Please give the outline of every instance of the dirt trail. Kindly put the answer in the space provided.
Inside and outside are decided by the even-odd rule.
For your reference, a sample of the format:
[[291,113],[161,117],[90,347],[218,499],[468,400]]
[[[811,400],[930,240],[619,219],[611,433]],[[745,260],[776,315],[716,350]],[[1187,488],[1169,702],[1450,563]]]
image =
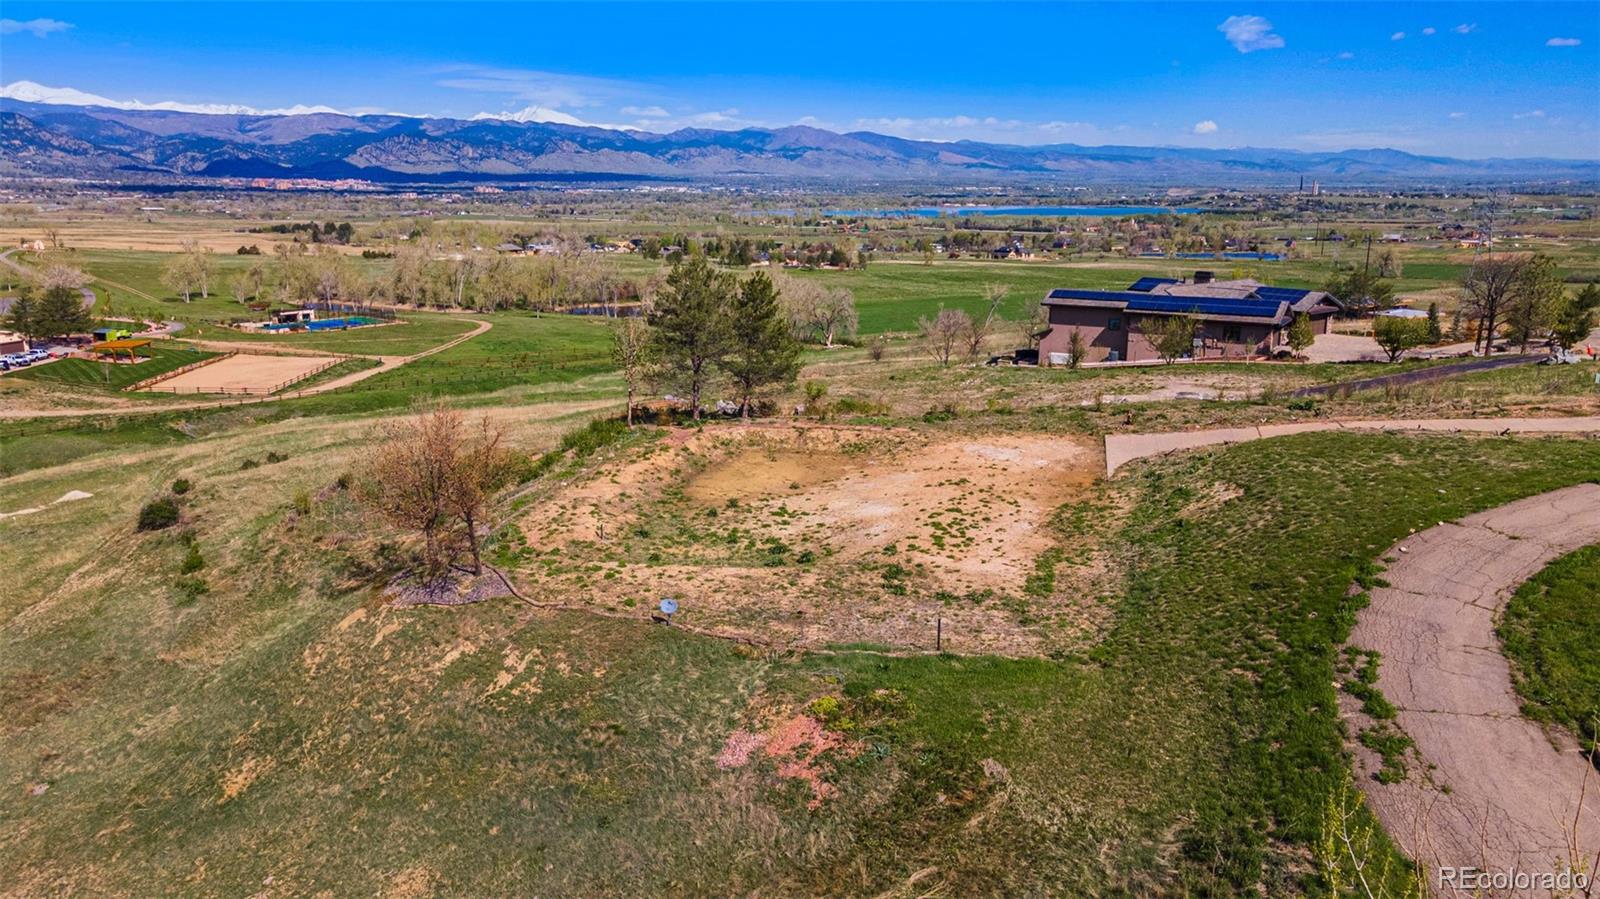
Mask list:
[[[340,389],[417,360],[449,349],[490,330],[492,323],[479,319],[469,319],[477,325],[474,329],[447,342],[410,356],[365,356],[380,361],[378,366],[356,372],[297,391],[269,396],[248,398],[249,403],[263,403],[314,395]],[[241,404],[239,399],[209,402],[162,404],[111,407],[98,409],[0,410],[0,420],[13,419],[57,418],[128,414],[214,408]],[[259,351],[270,348],[270,345],[241,343],[231,345],[232,348],[246,347]],[[220,342],[211,345],[223,346]]]
[[[1600,485],[1585,484],[1532,497],[1429,529],[1401,541],[1388,554],[1396,560],[1384,575],[1391,586],[1371,590],[1372,603],[1360,613],[1350,643],[1382,653],[1378,685],[1399,711],[1396,721],[1431,768],[1387,786],[1370,777],[1359,778],[1373,808],[1390,835],[1421,865],[1431,883],[1437,866],[1474,866],[1486,871],[1556,872],[1572,854],[1571,827],[1578,825],[1576,849],[1591,861],[1600,850],[1600,776],[1564,734],[1549,735],[1523,716],[1494,628],[1503,607],[1518,586],[1557,557],[1600,540]],[[1588,795],[1579,809],[1586,778]]]
[[1111,477],[1121,467],[1135,460],[1206,446],[1222,445],[1308,432],[1334,430],[1414,431],[1494,433],[1556,433],[1575,434],[1600,432],[1600,415],[1562,418],[1404,419],[1382,420],[1323,421],[1162,433],[1107,435],[1105,439],[1106,475]]

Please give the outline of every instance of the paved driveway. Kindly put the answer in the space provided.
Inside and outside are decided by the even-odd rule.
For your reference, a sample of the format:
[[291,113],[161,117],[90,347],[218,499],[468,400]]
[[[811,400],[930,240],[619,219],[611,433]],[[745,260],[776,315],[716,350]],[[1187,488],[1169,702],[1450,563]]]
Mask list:
[[[1600,776],[1564,734],[1546,732],[1523,716],[1494,627],[1514,589],[1557,557],[1600,540],[1600,485],[1584,484],[1525,499],[1414,534],[1389,550],[1388,586],[1371,590],[1372,603],[1360,613],[1350,643],[1381,652],[1378,686],[1399,711],[1396,721],[1430,768],[1411,763],[1407,780],[1385,785],[1366,775],[1357,778],[1388,833],[1422,868],[1436,888],[1436,866],[1474,866],[1486,871],[1556,872],[1576,847],[1586,871],[1600,848]],[[1363,749],[1357,756],[1374,769],[1378,763]]]

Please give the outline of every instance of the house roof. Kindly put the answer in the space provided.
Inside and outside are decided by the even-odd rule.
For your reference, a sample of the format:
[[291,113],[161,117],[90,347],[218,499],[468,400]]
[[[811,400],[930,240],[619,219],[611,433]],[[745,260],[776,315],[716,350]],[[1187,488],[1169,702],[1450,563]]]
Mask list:
[[1282,301],[1194,296],[1165,296],[1133,291],[1100,291],[1069,289],[1052,290],[1043,302],[1047,305],[1119,309],[1132,313],[1155,315],[1197,315],[1207,319],[1260,323],[1277,323],[1288,316],[1288,304]]
[[1239,279],[1193,283],[1171,278],[1144,277],[1137,280],[1126,290],[1117,291],[1053,289],[1042,302],[1047,305],[1124,309],[1134,313],[1162,315],[1193,314],[1209,319],[1246,322],[1275,323],[1286,321],[1291,312],[1328,313],[1340,308],[1338,301],[1324,291],[1269,286],[1252,279]]

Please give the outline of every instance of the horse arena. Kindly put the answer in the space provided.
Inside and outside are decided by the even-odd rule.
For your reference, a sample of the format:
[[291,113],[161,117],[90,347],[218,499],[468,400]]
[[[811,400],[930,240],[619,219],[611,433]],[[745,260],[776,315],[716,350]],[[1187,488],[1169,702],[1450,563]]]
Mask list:
[[211,363],[200,366],[147,388],[152,391],[177,393],[270,394],[338,363],[340,358],[325,356],[291,355],[278,356],[268,355],[235,354]]

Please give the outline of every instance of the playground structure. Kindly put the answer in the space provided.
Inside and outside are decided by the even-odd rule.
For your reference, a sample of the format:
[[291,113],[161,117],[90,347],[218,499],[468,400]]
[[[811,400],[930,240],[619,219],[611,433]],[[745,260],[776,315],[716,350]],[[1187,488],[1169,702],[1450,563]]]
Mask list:
[[[135,363],[148,356],[148,350],[152,340],[143,338],[125,338],[98,342],[91,345],[89,349],[102,361]],[[146,350],[142,354],[139,350]]]

